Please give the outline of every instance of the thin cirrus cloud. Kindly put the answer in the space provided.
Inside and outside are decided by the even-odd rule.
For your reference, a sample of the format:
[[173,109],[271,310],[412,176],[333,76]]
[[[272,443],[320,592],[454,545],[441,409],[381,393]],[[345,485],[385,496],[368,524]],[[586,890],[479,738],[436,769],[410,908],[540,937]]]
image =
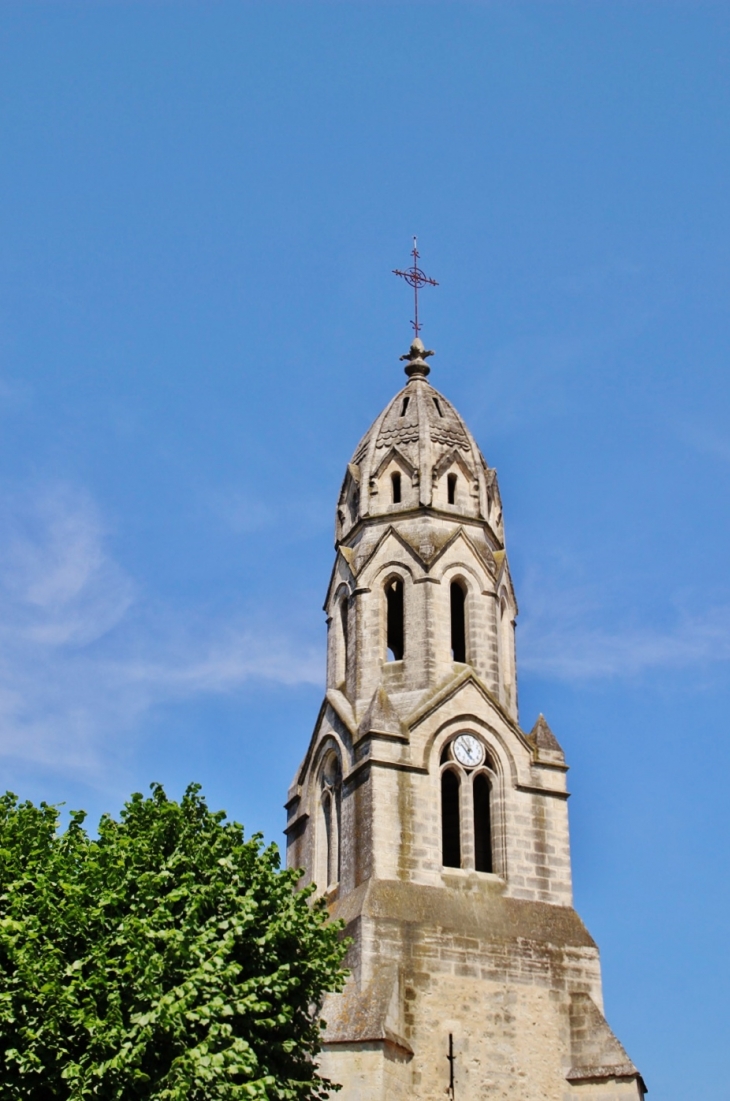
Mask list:
[[[268,681],[286,686],[323,684],[323,649],[296,636],[293,631],[267,632],[265,648],[256,622],[232,615],[227,619],[194,608],[172,607],[144,594],[108,551],[108,534],[93,500],[69,486],[54,486],[32,494],[0,496],[0,524],[5,535],[0,551],[0,756],[98,780],[111,756],[122,753],[129,733],[137,730],[154,707],[197,697],[234,693],[247,683]],[[634,676],[658,667],[682,667],[730,660],[730,618],[727,607],[716,605],[708,613],[680,616],[672,629],[606,628],[600,601],[556,583],[539,585],[540,594],[525,602],[531,613],[521,622],[519,656],[522,670],[567,680]]]
[[586,589],[575,589],[546,580],[538,587],[533,577],[529,587],[536,591],[526,604],[531,610],[520,623],[518,656],[521,669],[566,681],[636,677],[655,669],[700,669],[703,673],[714,664],[730,662],[730,607],[724,602],[715,602],[708,607],[690,612],[679,610],[672,624],[662,628],[646,624],[647,614],[639,627],[619,611],[618,621],[596,594]]
[[720,432],[708,424],[690,420],[678,427],[678,433],[679,437],[701,454],[708,455],[725,463],[730,462],[730,439],[726,433]]
[[107,535],[97,508],[88,496],[68,486],[53,486],[31,494],[6,493],[0,500],[0,523],[5,534],[0,553],[0,755],[92,777],[152,707],[198,695],[231,693],[250,680],[269,680],[285,685],[323,682],[321,650],[284,634],[267,637],[267,648],[261,648],[254,623],[200,616],[195,610],[173,609],[153,599],[144,599],[135,583],[109,553]]

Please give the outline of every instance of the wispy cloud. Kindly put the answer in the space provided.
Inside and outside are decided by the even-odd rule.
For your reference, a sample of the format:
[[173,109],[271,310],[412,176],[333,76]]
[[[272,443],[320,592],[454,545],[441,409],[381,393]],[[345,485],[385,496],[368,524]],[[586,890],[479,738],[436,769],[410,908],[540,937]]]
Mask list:
[[214,515],[218,521],[237,534],[251,534],[276,528],[278,540],[293,537],[300,538],[304,535],[329,528],[333,521],[331,502],[310,493],[300,491],[288,496],[277,495],[274,499],[265,499],[249,489],[238,487],[217,487],[213,490],[202,486],[198,488],[200,501],[204,509]]
[[0,630],[5,649],[16,643],[35,644],[54,647],[89,643],[111,630],[124,616],[133,600],[134,588],[131,581],[103,550],[103,528],[90,500],[66,487],[55,487],[29,499],[7,496],[0,502],[0,524],[6,536],[0,550],[0,607],[3,613]]
[[682,439],[700,453],[720,460],[724,462],[730,462],[730,437],[727,433],[719,432],[710,425],[696,422],[686,422],[679,427],[679,434]]
[[[110,535],[91,498],[67,486],[55,486],[36,493],[0,494],[0,757],[28,762],[102,783],[110,761],[122,755],[131,735],[143,729],[145,718],[158,706],[204,696],[231,694],[252,682],[322,685],[324,672],[322,648],[283,625],[278,629],[234,613],[223,618],[195,608],[174,608],[145,593],[110,554]],[[730,661],[730,606],[719,602],[705,610],[678,611],[674,623],[664,629],[625,620],[603,593],[562,583],[570,570],[557,569],[564,577],[528,579],[523,596],[526,613],[520,620],[519,659],[521,669],[568,680],[635,676],[652,669],[689,668]]]
[[526,615],[520,619],[518,660],[522,669],[570,681],[607,678],[635,677],[654,669],[696,669],[730,661],[730,604],[722,601],[689,611],[681,608],[675,611],[673,620],[668,626],[655,626],[649,621],[650,611],[646,610],[647,622],[639,625],[626,608],[623,614],[615,603],[590,590],[545,582],[539,586],[532,582],[530,599],[525,599]]
[[0,529],[5,533],[0,551],[0,755],[79,773],[92,780],[149,711],[158,705],[206,694],[232,693],[251,680],[269,680],[285,685],[323,682],[321,649],[289,635],[286,630],[259,632],[257,624],[232,615],[225,621],[192,609],[173,609],[145,595],[109,552],[109,538],[98,511],[89,497],[66,486],[55,486],[40,493],[0,496]]

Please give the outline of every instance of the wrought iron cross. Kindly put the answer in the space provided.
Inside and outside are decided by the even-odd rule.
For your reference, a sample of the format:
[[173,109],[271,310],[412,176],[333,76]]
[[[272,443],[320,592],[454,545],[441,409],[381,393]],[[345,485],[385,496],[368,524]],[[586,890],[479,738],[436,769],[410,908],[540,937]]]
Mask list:
[[418,297],[419,289],[426,285],[438,286],[437,281],[425,275],[418,265],[419,253],[417,247],[417,239],[414,235],[412,252],[413,262],[411,267],[405,270],[393,269],[393,273],[402,278],[414,289],[414,319],[411,323],[414,330],[414,334],[417,338],[422,327],[419,323],[418,316]]

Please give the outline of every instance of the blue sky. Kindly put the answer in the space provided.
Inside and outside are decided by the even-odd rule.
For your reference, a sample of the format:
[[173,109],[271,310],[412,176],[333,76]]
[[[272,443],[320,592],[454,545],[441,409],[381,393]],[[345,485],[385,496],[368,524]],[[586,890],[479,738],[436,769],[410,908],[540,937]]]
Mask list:
[[324,623],[321,607],[332,559],[334,503],[345,466],[361,435],[403,381],[398,357],[410,342],[411,299],[390,269],[407,265],[411,234],[418,233],[424,266],[441,284],[423,295],[424,339],[437,350],[432,379],[463,414],[499,476],[520,612],[518,650],[522,726],[543,710],[569,757],[576,905],[602,947],[607,1014],[649,1083],[651,1097],[730,1099],[728,992],[730,623],[729,521],[730,8],[725,4],[653,2],[349,2],[69,3],[3,3],[0,33],[0,786],[99,814],[158,779],[176,796],[191,779],[202,782],[211,804],[278,840],[286,788],[306,745],[322,694]]

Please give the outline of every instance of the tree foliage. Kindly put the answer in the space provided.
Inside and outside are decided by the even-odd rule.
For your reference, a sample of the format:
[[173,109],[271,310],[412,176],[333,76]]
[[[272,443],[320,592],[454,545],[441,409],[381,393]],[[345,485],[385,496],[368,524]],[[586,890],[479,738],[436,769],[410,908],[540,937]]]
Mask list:
[[160,786],[153,785],[151,798],[133,795],[117,821],[104,815],[95,839],[84,830],[84,812],[72,812],[69,827],[60,834],[56,807],[21,803],[9,792],[0,801],[0,1100],[196,1101],[253,1099],[312,1099],[326,1096],[328,1084],[318,1077],[313,1060],[321,1044],[318,1011],[324,993],[341,987],[343,946],[338,925],[328,922],[325,910],[296,888],[297,872],[280,870],[276,847],[264,849],[259,835],[245,841],[242,827],[209,810],[196,785],[189,788],[180,803],[168,799]]

